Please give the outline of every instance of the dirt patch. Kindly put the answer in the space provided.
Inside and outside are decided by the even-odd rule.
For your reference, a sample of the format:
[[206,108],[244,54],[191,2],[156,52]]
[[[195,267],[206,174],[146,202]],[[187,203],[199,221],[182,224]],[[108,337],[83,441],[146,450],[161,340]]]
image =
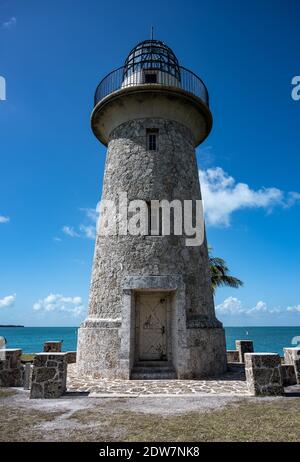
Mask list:
[[49,422],[54,420],[62,414],[58,411],[54,412],[46,412],[12,407],[14,406],[8,406],[4,404],[1,408],[0,417],[0,441],[4,442],[21,441],[41,441],[45,440],[45,434],[41,431],[39,431],[38,426],[40,423]]

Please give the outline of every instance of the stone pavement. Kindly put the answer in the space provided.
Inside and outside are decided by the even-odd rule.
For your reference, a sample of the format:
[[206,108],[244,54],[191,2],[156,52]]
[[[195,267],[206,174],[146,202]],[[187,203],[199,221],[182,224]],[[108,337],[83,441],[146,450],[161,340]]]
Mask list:
[[137,397],[152,396],[183,396],[217,395],[224,396],[249,396],[245,378],[237,373],[228,373],[221,377],[204,380],[117,380],[101,379],[83,378],[76,374],[76,364],[68,365],[67,392],[90,392],[89,397]]

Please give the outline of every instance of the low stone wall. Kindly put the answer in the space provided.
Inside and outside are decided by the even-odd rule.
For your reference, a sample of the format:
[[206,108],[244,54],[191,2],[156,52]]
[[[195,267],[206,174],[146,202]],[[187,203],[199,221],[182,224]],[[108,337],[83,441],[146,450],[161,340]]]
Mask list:
[[281,363],[281,359],[279,355],[274,353],[245,353],[245,366],[247,386],[250,392],[256,396],[263,396],[282,395],[284,391],[283,386],[283,381]]
[[62,346],[62,341],[48,341],[44,343],[44,352],[61,352]]
[[227,363],[239,363],[239,351],[237,350],[227,350]]
[[19,387],[23,386],[23,379],[24,369],[21,363],[21,359],[22,349],[1,349],[0,364],[0,387]]
[[67,362],[67,364],[71,364],[76,363],[77,356],[77,352],[75,351],[69,351],[71,352],[66,352]]
[[295,373],[297,384],[300,384],[300,349],[299,347],[296,347],[292,348],[284,348],[284,358],[285,364],[289,365],[293,365],[295,372]]
[[244,357],[245,353],[250,353],[254,352],[254,350],[253,341],[249,340],[236,340],[236,350],[238,351],[239,355],[239,362],[243,363],[245,362],[245,358]]
[[66,353],[40,353],[34,356],[32,379],[30,394],[31,399],[41,398],[45,399],[58,398],[66,391],[67,367],[67,358]]

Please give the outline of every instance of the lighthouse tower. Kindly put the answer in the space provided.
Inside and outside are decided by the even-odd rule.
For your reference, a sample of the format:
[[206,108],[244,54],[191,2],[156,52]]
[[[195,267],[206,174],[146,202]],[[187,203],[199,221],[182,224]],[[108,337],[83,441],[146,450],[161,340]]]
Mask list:
[[[187,245],[186,235],[173,232],[166,236],[158,225],[157,233],[136,234],[128,232],[105,234],[97,231],[88,316],[79,329],[77,366],[79,374],[102,378],[138,379],[143,378],[176,378],[187,379],[207,377],[223,373],[226,368],[226,353],[224,329],[216,318],[210,276],[207,246],[205,236],[200,245]],[[97,87],[91,121],[93,133],[107,149],[102,199],[115,202],[118,216],[120,197],[126,192],[128,201],[140,200],[149,205],[154,201],[194,201],[201,201],[201,195],[195,149],[209,134],[212,124],[212,117],[209,106],[207,89],[201,79],[192,72],[180,66],[174,52],[163,42],[151,39],[140,43],[130,52],[123,66],[107,75]]]

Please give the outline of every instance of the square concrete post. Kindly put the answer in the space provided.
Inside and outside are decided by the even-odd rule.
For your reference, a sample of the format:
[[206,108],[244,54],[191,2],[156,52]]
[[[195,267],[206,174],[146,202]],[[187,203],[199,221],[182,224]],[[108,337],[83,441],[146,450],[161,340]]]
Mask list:
[[296,378],[297,384],[300,384],[300,348],[298,347],[295,347],[291,348],[284,348],[284,356],[285,364],[289,365],[293,365],[294,367]]
[[25,390],[30,390],[31,386],[32,378],[33,367],[31,363],[29,362],[27,362],[24,367],[24,384],[23,386]]
[[21,359],[22,349],[1,349],[0,364],[0,387],[19,387],[23,386],[23,367],[21,363]]
[[30,396],[31,399],[41,398],[43,399],[58,398],[66,391],[67,367],[67,357],[66,353],[40,353],[35,355],[33,365],[32,381],[31,385]]
[[275,353],[245,353],[245,366],[247,386],[250,392],[257,396],[263,396],[282,395],[284,391],[283,386],[283,381],[281,367],[281,359],[279,355]]
[[239,362],[244,363],[245,361],[244,357],[245,353],[250,353],[254,352],[253,341],[251,340],[236,340],[236,349],[238,350],[239,354]]
[[62,341],[48,341],[44,343],[44,352],[61,352],[62,345]]

